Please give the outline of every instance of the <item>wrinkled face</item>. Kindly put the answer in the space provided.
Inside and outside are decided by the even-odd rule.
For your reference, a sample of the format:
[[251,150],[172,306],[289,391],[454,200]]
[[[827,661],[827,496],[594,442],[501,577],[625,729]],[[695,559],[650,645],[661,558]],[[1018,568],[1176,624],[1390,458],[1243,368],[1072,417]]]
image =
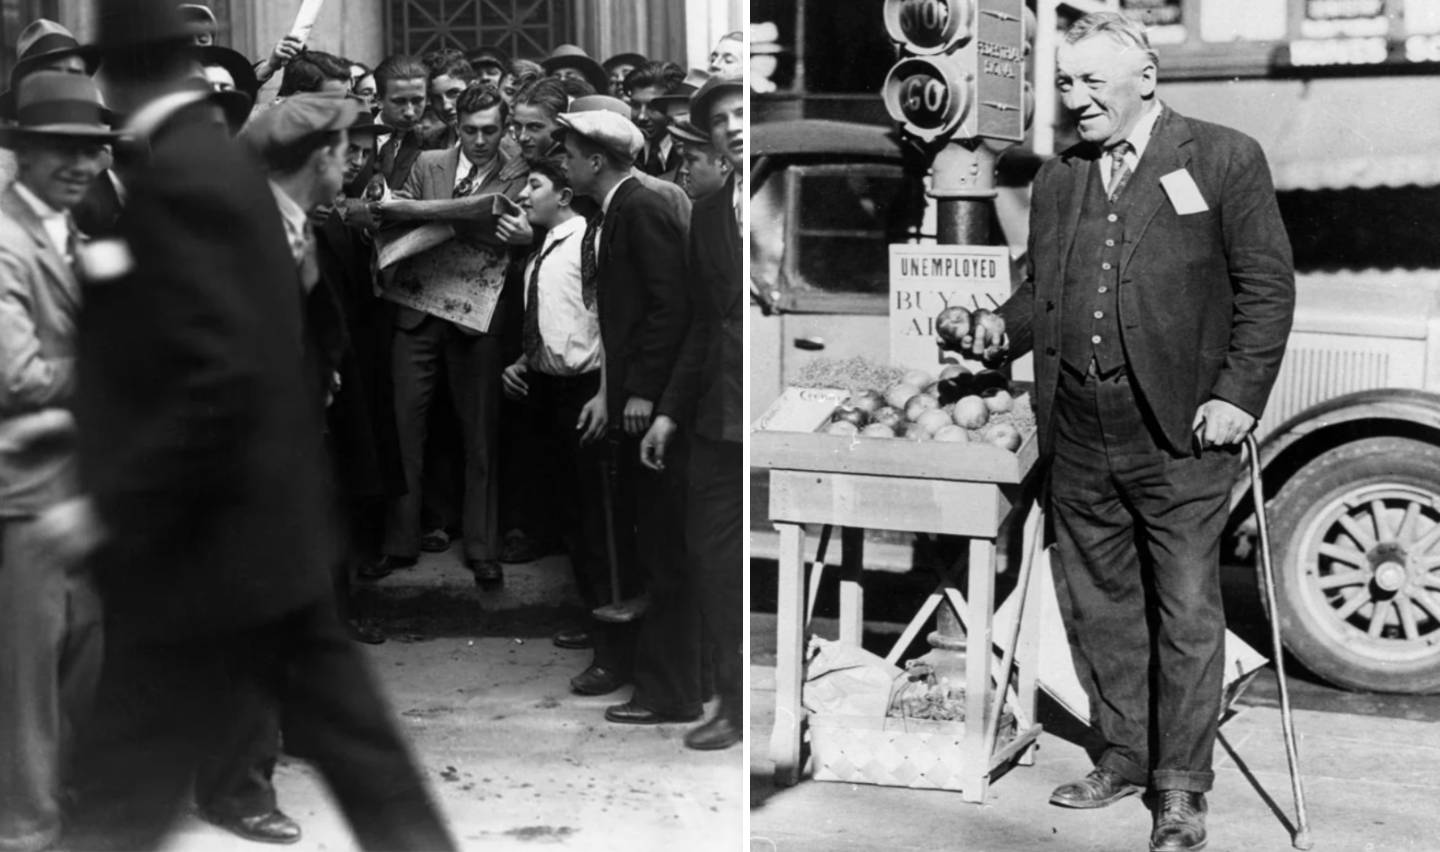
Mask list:
[[110,163],[109,146],[102,141],[74,140],[52,137],[38,143],[25,143],[16,151],[17,179],[48,205],[58,210],[67,210],[75,206],[86,194],[97,177]]
[[317,189],[317,196],[326,199],[332,199],[340,193],[345,181],[348,168],[348,151],[349,147],[348,132],[341,130],[339,139],[335,145],[321,149],[317,166],[319,173]]
[[454,124],[456,119],[455,107],[459,97],[466,89],[465,81],[446,75],[442,75],[433,79],[429,85],[430,100],[432,108],[446,123]]
[[493,108],[467,114],[460,116],[458,128],[462,153],[472,163],[484,164],[492,160],[498,151],[504,128],[501,118],[501,107],[497,105]]
[[721,152],[729,161],[732,168],[739,168],[744,156],[744,104],[742,92],[728,90],[715,97],[709,109],[710,132],[712,144],[717,152]]
[[533,161],[543,156],[553,143],[552,133],[560,127],[544,108],[531,104],[520,104],[515,107],[511,117],[516,140],[520,145],[523,157],[528,161]]
[[1085,141],[1105,147],[1109,147],[1127,138],[1152,101],[1156,86],[1156,67],[1140,49],[1125,45],[1104,34],[1098,34],[1072,44],[1062,43],[1057,51],[1056,85],[1064,108],[1076,122],[1079,135]]
[[739,77],[742,73],[742,66],[744,53],[743,42],[727,38],[719,41],[710,55],[708,69],[709,74],[731,77]]
[[504,71],[499,67],[492,64],[483,64],[475,67],[478,77],[478,82],[484,85],[499,87],[502,80],[505,75]]
[[586,155],[578,145],[573,132],[564,137],[564,155],[561,159],[561,163],[576,194],[594,198],[603,157],[598,154]]
[[553,76],[561,80],[572,80],[580,82],[588,82],[583,73],[578,69],[571,67],[562,67],[556,69]]
[[217,65],[208,65],[203,68],[204,77],[214,91],[232,91],[236,88],[234,78],[227,69]]
[[698,200],[722,188],[729,175],[729,167],[726,159],[715,154],[710,146],[701,146],[686,142],[682,154],[682,164],[679,171],[680,184],[690,198]]
[[571,191],[567,188],[558,191],[549,176],[538,173],[531,173],[528,177],[526,186],[522,189],[518,199],[519,206],[524,210],[528,220],[534,225],[547,228],[553,227],[558,222],[561,209],[568,206],[571,198]]
[[401,80],[391,80],[381,98],[381,122],[403,133],[414,128],[423,114],[426,102],[427,83],[423,77]]
[[373,131],[364,131],[356,133],[352,133],[349,137],[345,155],[345,172],[343,178],[343,184],[348,185],[354,181],[369,162],[373,161],[377,148],[377,137]]
[[353,88],[353,94],[364,101],[366,109],[374,116],[378,108],[378,102],[376,82],[373,75],[367,74],[356,79]]
[[631,92],[630,102],[632,111],[632,121],[641,131],[647,142],[652,142],[664,134],[670,122],[664,112],[650,109],[650,103],[665,93],[660,86],[645,86]]
[[626,63],[622,63],[614,66],[609,73],[609,95],[629,102],[629,94],[626,90],[624,83],[625,78],[636,66]]

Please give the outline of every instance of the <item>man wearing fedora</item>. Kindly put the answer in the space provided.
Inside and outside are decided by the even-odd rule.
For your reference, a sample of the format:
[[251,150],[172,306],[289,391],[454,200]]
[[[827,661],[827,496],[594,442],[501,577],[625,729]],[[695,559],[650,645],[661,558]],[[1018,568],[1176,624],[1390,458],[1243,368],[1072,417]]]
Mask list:
[[617,98],[628,102],[628,96],[625,85],[625,80],[629,73],[648,61],[646,57],[641,54],[633,52],[624,52],[610,57],[602,63],[602,69],[606,72],[609,82],[608,89],[603,92]]
[[668,131],[680,147],[682,163],[676,174],[677,183],[695,203],[730,185],[730,178],[736,172],[728,158],[717,152],[708,134],[701,131],[688,120],[673,122]]
[[683,253],[685,228],[663,199],[632,176],[634,158],[643,143],[640,133],[627,118],[605,108],[559,115],[565,170],[576,192],[587,196],[601,207],[582,237],[582,269],[593,269],[605,359],[608,413],[618,456],[614,519],[619,565],[648,596],[649,606],[636,630],[626,624],[606,625],[605,641],[621,648],[633,647],[633,673],[594,664],[571,681],[572,690],[581,694],[606,694],[619,688],[631,673],[635,689],[629,701],[606,708],[608,722],[643,725],[694,720],[701,714],[700,637],[694,602],[683,568],[684,544],[681,537],[683,489],[676,476],[640,467],[637,441],[650,426],[654,406],[667,384],[684,334],[688,309]]
[[[21,80],[30,73],[41,70],[50,70],[76,74],[93,75],[98,63],[93,53],[81,45],[67,28],[49,19],[40,18],[27,25],[17,38],[16,49],[17,60],[10,74],[9,89],[0,93],[0,122],[13,121],[15,108],[14,97]],[[9,150],[0,149],[0,187],[7,184],[14,178],[15,164],[13,155]]]
[[603,67],[579,46],[572,44],[563,44],[556,47],[541,63],[542,67],[547,74],[562,80],[574,80],[588,84],[597,94],[609,91],[609,78]]
[[127,174],[128,199],[115,238],[86,258],[78,362],[83,376],[76,399],[84,487],[106,539],[89,561],[106,609],[106,658],[96,701],[102,706],[77,756],[78,803],[65,842],[76,849],[158,849],[186,802],[195,772],[237,694],[262,696],[280,709],[287,752],[314,762],[333,793],[361,849],[448,850],[455,847],[373,677],[336,614],[330,568],[338,551],[316,383],[303,367],[304,331],[295,262],[266,178],[233,141],[206,92],[188,89],[196,65],[192,30],[183,25],[171,0],[103,0],[94,6],[113,107],[132,117],[125,130],[148,145],[150,155]]
[[690,439],[686,476],[685,533],[707,641],[714,648],[715,678],[721,704],[714,718],[686,734],[685,745],[700,750],[724,749],[740,741],[743,734],[743,537],[742,498],[745,474],[742,412],[744,292],[742,282],[740,161],[743,157],[743,90],[739,78],[714,77],[696,93],[691,105],[691,117],[709,130],[711,145],[729,160],[731,176],[726,187],[696,202],[687,255],[687,275],[692,287],[693,318],[678,363],[657,408],[658,415],[641,444],[642,460],[652,470],[683,462],[666,452],[680,428],[687,429]]
[[17,86],[16,124],[0,128],[0,144],[16,153],[18,178],[0,194],[0,434],[0,697],[0,849],[15,852],[46,849],[60,836],[65,768],[61,756],[74,746],[70,734],[86,721],[102,659],[100,606],[87,571],[72,569],[65,547],[41,546],[46,527],[82,532],[72,521],[87,514],[79,497],[74,422],[69,410],[75,387],[75,339],[81,292],[75,269],[79,236],[69,212],[104,170],[107,145],[119,136],[109,128],[96,86],[88,77],[53,71],[30,72]]

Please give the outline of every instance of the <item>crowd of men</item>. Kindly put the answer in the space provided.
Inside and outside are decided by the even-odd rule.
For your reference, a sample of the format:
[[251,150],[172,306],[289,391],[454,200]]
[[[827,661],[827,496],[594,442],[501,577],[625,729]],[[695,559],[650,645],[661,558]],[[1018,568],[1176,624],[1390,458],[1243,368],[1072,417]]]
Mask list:
[[351,580],[375,581],[415,565],[420,553],[454,551],[484,591],[504,582],[504,565],[564,551],[591,619],[555,634],[556,645],[594,650],[570,687],[581,696],[634,690],[604,713],[609,722],[638,725],[700,721],[705,701],[719,695],[719,711],[684,737],[689,748],[725,749],[742,738],[741,178],[744,119],[738,32],[720,40],[704,72],[628,52],[599,62],[571,44],[529,61],[485,47],[386,57],[372,67],[285,38],[259,63],[214,43],[215,18],[206,7],[163,0],[96,2],[97,41],[82,45],[59,23],[39,19],[22,32],[0,111],[0,850],[156,848],[191,797],[204,818],[256,842],[293,843],[303,830],[279,809],[271,777],[280,748],[317,764],[364,849],[454,849],[454,843],[354,641],[384,641],[378,626],[351,611]]

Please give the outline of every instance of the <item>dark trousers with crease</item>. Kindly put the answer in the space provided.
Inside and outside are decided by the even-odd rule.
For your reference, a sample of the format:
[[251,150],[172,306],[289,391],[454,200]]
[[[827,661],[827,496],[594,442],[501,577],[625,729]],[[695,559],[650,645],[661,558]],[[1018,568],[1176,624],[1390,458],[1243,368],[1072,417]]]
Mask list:
[[216,636],[178,638],[170,642],[137,641],[123,634],[110,635],[97,704],[102,709],[81,748],[76,777],[81,786],[78,806],[62,846],[77,850],[140,850],[161,848],[165,835],[184,810],[193,775],[214,739],[214,720],[254,711],[234,704],[258,701],[278,713],[288,752],[314,763],[329,787],[363,850],[451,850],[455,847],[359,648],[350,640],[328,600],[303,607],[272,622]]
[[1108,377],[1080,373],[1063,367],[1055,404],[1056,435],[1051,476],[1051,504],[1057,557],[1057,592],[1079,678],[1089,698],[1093,726],[1106,744],[1097,763],[1136,783],[1195,792],[1208,792],[1213,782],[1212,755],[1221,703],[1225,627],[1219,576],[1219,540],[1227,518],[1229,492],[1238,470],[1238,453],[1223,448],[1182,456],[1166,451],[1124,367]]
[[697,435],[692,437],[687,475],[687,544],[706,638],[714,661],[714,682],[721,701],[720,712],[737,724],[742,724],[744,661],[743,657],[744,571],[743,543],[746,535],[742,504],[745,472],[743,445],[737,441],[716,441]]

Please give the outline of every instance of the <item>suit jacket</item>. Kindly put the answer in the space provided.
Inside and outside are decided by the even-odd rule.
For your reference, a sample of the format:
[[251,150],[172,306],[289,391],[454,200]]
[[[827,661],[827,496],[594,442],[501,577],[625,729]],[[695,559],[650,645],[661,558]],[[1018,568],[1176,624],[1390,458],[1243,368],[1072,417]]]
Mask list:
[[105,237],[113,234],[122,208],[120,199],[110,173],[106,172],[100,175],[82,200],[71,212],[78,229],[89,237]]
[[405,186],[415,162],[424,148],[419,133],[414,130],[403,133],[394,161],[387,163],[382,155],[383,147],[377,154],[377,167],[385,179],[387,185],[393,189]]
[[[1166,108],[1125,193],[1133,193],[1124,228],[1117,297],[1123,349],[1132,378],[1174,452],[1189,452],[1195,409],[1212,397],[1228,401],[1259,418],[1282,360],[1294,310],[1293,260],[1264,155],[1256,141],[1232,129],[1184,117]],[[1081,144],[1042,166],[1032,193],[1028,276],[1000,311],[1007,324],[1013,354],[1035,350],[1036,400],[1042,453],[1053,448],[1053,402],[1059,376],[1063,281],[1088,180],[1098,180],[1095,147]],[[1209,209],[1181,215],[1169,199],[1159,179],[1179,169],[1189,173]]]
[[[453,197],[457,172],[461,166],[462,154],[458,145],[447,149],[421,152],[402,191],[416,200],[447,200]],[[510,168],[505,153],[497,151],[497,162],[487,178],[473,193],[478,195],[501,193],[515,200],[526,183],[526,173]],[[492,247],[503,255],[508,254],[508,246],[496,238],[491,228],[483,228],[457,220],[454,224],[459,239]],[[408,307],[398,306],[395,314],[397,327],[407,330],[414,329],[426,318],[427,314]],[[489,333],[499,334],[511,310],[505,303],[509,288],[502,288],[501,298],[492,315]],[[465,334],[477,334],[471,329],[456,325]]]
[[69,409],[75,386],[74,351],[76,324],[80,307],[80,285],[32,209],[20,198],[13,184],[0,193],[0,516],[27,515],[76,494],[74,429],[53,430],[59,409]]
[[598,267],[597,301],[604,348],[610,411],[618,415],[630,395],[658,403],[668,383],[688,324],[689,307],[685,277],[685,228],[666,201],[635,179],[627,179],[616,190],[605,218],[597,255]]
[[696,433],[712,440],[741,442],[744,431],[742,405],[744,308],[746,301],[742,278],[742,244],[732,205],[735,178],[733,174],[723,189],[699,201],[695,206],[688,243],[687,272],[693,307],[692,319],[679,360],[657,410],[684,426],[692,424]]
[[144,639],[175,641],[188,635],[227,632],[268,622],[332,594],[330,569],[338,552],[314,381],[303,369],[304,336],[298,278],[272,192],[264,177],[214,118],[211,107],[200,102],[171,112],[150,132],[151,154],[127,182],[129,198],[117,231],[131,262],[87,278],[79,331],[79,365],[84,378],[76,392],[83,481],[112,537],[95,558],[95,576],[107,606],[107,626]]
[[674,216],[681,222],[687,236],[691,221],[693,208],[693,202],[681,187],[670,179],[649,175],[635,168],[631,174],[646,188],[658,194]]

